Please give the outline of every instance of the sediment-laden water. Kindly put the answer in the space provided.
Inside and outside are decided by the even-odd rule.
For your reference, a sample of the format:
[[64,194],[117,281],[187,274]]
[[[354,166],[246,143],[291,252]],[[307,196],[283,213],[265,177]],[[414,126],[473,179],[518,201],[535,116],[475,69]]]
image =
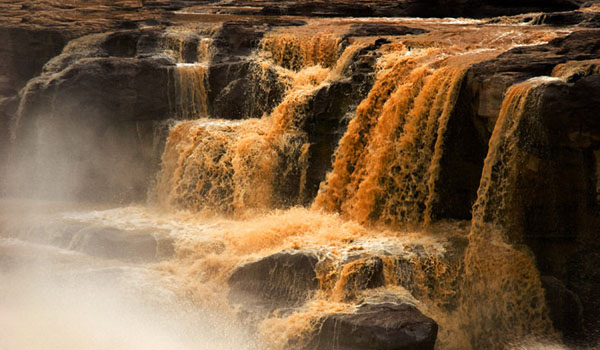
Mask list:
[[[544,294],[532,253],[524,246],[514,244],[512,197],[516,171],[536,161],[523,156],[520,133],[525,127],[535,131],[536,102],[541,88],[559,78],[538,78],[513,85],[506,94],[490,139],[471,220],[446,220],[440,216],[441,165],[447,155],[447,130],[462,113],[456,105],[468,68],[512,47],[549,41],[556,33],[507,25],[485,27],[469,22],[431,21],[431,26],[448,29],[417,37],[393,38],[378,43],[372,76],[361,99],[345,115],[328,170],[315,195],[309,184],[316,150],[309,128],[316,96],[352,80],[356,64],[375,39],[344,39],[327,20],[313,21],[305,33],[281,28],[264,36],[253,56],[252,80],[271,72],[285,89],[281,102],[263,116],[231,121],[211,114],[207,79],[213,53],[210,29],[205,32],[193,63],[185,57],[184,44],[174,41],[164,50],[176,55],[179,62],[170,69],[170,107],[175,119],[166,140],[160,168],[145,203],[129,206],[3,200],[0,226],[0,347],[10,349],[56,348],[125,349],[283,349],[307,347],[327,314],[356,312],[359,303],[408,302],[439,325],[436,349],[501,349],[559,345],[559,338],[548,316]],[[307,252],[316,256],[316,290],[304,291],[292,281],[278,281],[289,293],[305,298],[293,306],[256,311],[231,296],[229,279],[236,268],[283,251]],[[362,275],[377,273],[377,280],[361,281]]]

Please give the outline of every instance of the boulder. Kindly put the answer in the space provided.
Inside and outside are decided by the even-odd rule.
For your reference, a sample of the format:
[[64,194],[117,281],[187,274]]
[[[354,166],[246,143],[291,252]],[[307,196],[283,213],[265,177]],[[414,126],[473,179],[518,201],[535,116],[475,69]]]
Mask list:
[[239,267],[234,270],[228,280],[230,288],[229,299],[232,304],[239,304],[252,312],[270,311],[280,308],[287,308],[300,306],[311,297],[314,292],[319,288],[319,282],[316,275],[315,268],[319,258],[313,253],[293,250],[282,252],[269,256],[257,261],[248,263]]
[[326,315],[321,321],[321,325],[306,349],[349,350],[379,350],[383,349],[396,350],[433,350],[437,336],[438,326],[431,318],[425,316],[412,305],[404,303],[392,303],[370,304],[361,304],[354,313],[342,313]]

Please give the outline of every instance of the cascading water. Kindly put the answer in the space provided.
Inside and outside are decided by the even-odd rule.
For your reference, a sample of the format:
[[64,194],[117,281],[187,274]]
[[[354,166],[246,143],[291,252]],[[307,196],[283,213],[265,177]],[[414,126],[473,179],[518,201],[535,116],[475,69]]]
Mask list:
[[[526,140],[533,138],[533,133],[541,133],[543,129],[539,127],[524,131],[539,123],[537,102],[546,82],[557,79],[551,78],[536,78],[510,87],[505,97],[491,138],[478,193],[478,198],[474,206],[470,240],[465,257],[465,268],[463,306],[469,320],[477,320],[475,325],[469,322],[467,327],[473,332],[472,341],[474,348],[490,348],[508,343],[513,339],[523,339],[527,337],[554,338],[552,325],[547,313],[543,291],[533,256],[526,247],[510,245],[510,242],[521,242],[523,237],[518,237],[519,227],[514,224],[520,213],[512,208],[513,194],[518,172],[528,167],[532,156],[527,154]],[[474,301],[486,303],[486,310],[470,304]],[[491,336],[490,329],[503,330]],[[528,132],[529,137],[524,137],[523,132]]]
[[[202,273],[202,284],[224,283],[228,271],[246,259],[295,248],[312,249],[325,244],[330,252],[321,257],[318,292],[298,311],[290,315],[270,315],[260,322],[259,331],[273,348],[302,347],[322,316],[332,312],[352,312],[354,303],[360,300],[381,300],[381,295],[399,295],[417,304],[422,311],[434,317],[441,327],[437,346],[441,349],[502,348],[527,335],[547,336],[552,334],[544,309],[543,295],[533,260],[525,251],[518,250],[505,243],[492,249],[482,234],[500,235],[500,228],[482,228],[483,214],[476,210],[465,259],[447,260],[443,253],[447,248],[446,239],[466,239],[466,230],[450,225],[440,234],[432,214],[443,152],[445,131],[453,114],[465,71],[471,63],[483,59],[476,56],[456,61],[446,59],[447,52],[435,49],[410,50],[395,44],[391,53],[384,54],[374,86],[359,106],[334,156],[335,162],[315,201],[313,212],[292,210],[258,219],[259,230],[252,222],[243,221],[240,233],[217,230],[225,239],[224,252],[215,252],[213,244],[181,242],[178,250],[181,261],[168,269],[189,278],[189,274]],[[183,122],[172,129],[163,158],[163,168],[158,192],[161,203],[199,211],[209,209],[241,215],[250,209],[289,206],[295,202],[277,202],[278,180],[294,172],[302,178],[309,144],[301,128],[307,99],[318,89],[334,79],[344,78],[341,74],[357,47],[348,47],[333,70],[305,64],[326,64],[334,50],[327,44],[320,57],[315,51],[322,41],[305,42],[283,35],[266,37],[261,47],[278,65],[296,69],[297,73],[285,72],[290,87],[283,101],[267,118],[239,121],[202,120]],[[341,213],[344,217],[361,223],[392,226],[432,224],[437,235],[423,231],[418,235],[429,241],[423,254],[408,253],[414,246],[400,238],[408,233],[391,234],[390,241],[409,257],[405,260],[385,257],[375,246],[390,233],[374,232],[361,228],[359,234],[337,229],[333,237],[327,222],[335,219],[318,212],[322,209]],[[369,266],[363,258],[349,264],[342,264],[344,254],[334,253],[351,236],[359,242],[357,249],[382,258],[383,277],[375,292],[366,290],[353,276]],[[486,165],[477,209],[486,200],[485,185],[490,167]],[[522,103],[511,89],[504,104]],[[511,260],[499,274],[493,272],[495,266],[506,259]],[[491,316],[478,305],[484,301],[494,308]],[[494,136],[486,163],[497,153]],[[511,107],[504,106],[498,125],[503,124]],[[310,216],[310,224],[296,222],[298,214],[303,222]],[[503,291],[501,299],[495,299],[499,290]],[[502,197],[495,186],[493,195]],[[507,175],[494,172],[503,180]],[[206,274],[211,268],[219,272]],[[312,237],[318,237],[312,248]],[[379,238],[370,241],[373,233]]]
[[[529,80],[508,89],[490,141],[471,221],[439,221],[436,210],[449,126],[459,115],[457,105],[469,66],[499,53],[485,45],[529,44],[538,37],[501,32],[499,36],[477,44],[450,45],[432,36],[422,39],[351,40],[331,31],[315,35],[297,35],[281,30],[265,34],[252,58],[251,76],[262,81],[273,71],[285,91],[279,104],[259,118],[228,120],[211,117],[210,81],[214,26],[186,39],[169,41],[165,49],[178,63],[168,68],[170,113],[178,120],[169,130],[151,205],[111,209],[57,210],[32,230],[23,230],[7,216],[1,224],[13,236],[0,240],[0,250],[29,239],[101,256],[90,270],[129,270],[112,265],[114,257],[90,248],[96,241],[118,252],[120,243],[97,241],[90,228],[133,235],[153,260],[153,265],[126,265],[161,281],[156,284],[167,287],[170,297],[203,306],[202,311],[218,314],[217,324],[225,323],[235,339],[199,342],[197,337],[183,337],[182,350],[197,341],[208,348],[265,348],[269,349],[310,348],[313,335],[323,327],[323,318],[334,313],[355,313],[359,304],[393,302],[411,303],[440,325],[435,349],[506,349],[528,337],[553,340],[556,336],[548,317],[538,272],[530,251],[513,243],[520,242],[511,195],[518,169],[534,165],[524,150],[521,127],[536,124],[536,102],[546,80]],[[363,98],[352,113],[342,116],[339,125],[347,126],[332,157],[332,166],[312,203],[307,185],[315,145],[306,129],[316,99],[331,86],[353,82],[354,65],[368,46],[377,61],[370,82],[362,82]],[[287,293],[305,298],[290,306],[250,310],[238,300],[228,297],[230,277],[237,268],[283,251],[315,255],[316,289],[307,291],[292,278],[280,282]],[[231,320],[239,318],[258,335],[250,338]],[[171,321],[172,315],[159,316],[153,322]],[[153,333],[154,322],[138,333]],[[158,340],[172,341],[170,331]],[[53,225],[67,225],[67,229],[54,231]],[[134,310],[132,320],[147,313]],[[145,241],[139,237],[150,232],[151,240]],[[447,36],[458,35],[453,28]],[[543,39],[553,36],[542,32]]]
[[176,114],[184,119],[193,119],[208,116],[207,81],[207,71],[208,67],[206,63],[197,63],[193,64],[179,63],[174,70],[175,86],[175,95],[177,96],[174,109]]
[[[308,143],[306,133],[302,130],[309,98],[319,89],[333,81],[343,78],[342,72],[361,45],[357,44],[346,48],[338,64],[330,69],[315,65],[307,67],[297,72],[283,70],[281,80],[290,86],[283,101],[269,115],[262,118],[239,121],[228,121],[209,119],[182,122],[171,131],[163,158],[163,164],[158,187],[158,198],[160,203],[198,210],[213,209],[227,213],[240,212],[249,208],[269,208],[296,204],[276,192],[282,188],[293,186],[301,200],[306,176]],[[282,41],[280,50],[284,51],[289,45]],[[185,104],[195,106],[195,98]],[[205,89],[200,81],[200,90]],[[269,44],[272,50],[276,44]],[[292,46],[293,51],[299,49]]]
[[435,199],[435,183],[442,151],[444,132],[458,93],[464,69],[447,67],[441,68],[434,72],[426,67],[420,66],[411,57],[400,61],[378,82],[367,99],[358,107],[357,116],[349,125],[349,130],[341,141],[333,171],[329,175],[322,193],[316,198],[316,206],[331,210],[338,210],[361,222],[377,221],[395,225],[402,223],[419,223],[430,218],[431,204]]

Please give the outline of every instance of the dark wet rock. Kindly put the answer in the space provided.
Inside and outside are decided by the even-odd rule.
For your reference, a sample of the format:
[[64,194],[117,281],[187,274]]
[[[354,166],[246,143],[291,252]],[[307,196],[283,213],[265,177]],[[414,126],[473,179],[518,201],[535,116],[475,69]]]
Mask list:
[[[548,69],[561,79],[547,77],[541,85],[533,90],[527,111],[519,121],[516,129],[514,142],[517,162],[515,176],[510,179],[501,216],[511,242],[528,245],[535,256],[537,265],[542,275],[554,276],[580,299],[583,309],[583,327],[586,331],[597,328],[600,309],[600,294],[589,292],[600,285],[600,275],[597,271],[600,248],[597,242],[598,228],[600,224],[599,175],[597,169],[600,162],[600,124],[598,118],[600,107],[600,77],[597,60],[569,61]],[[572,334],[573,330],[561,318],[568,315],[555,315],[557,328],[567,334]],[[582,47],[578,58],[587,58]],[[562,55],[551,60],[567,60]],[[597,51],[599,47],[592,46],[591,50]],[[569,49],[563,49],[565,53],[569,54]]]
[[233,21],[229,22],[224,22],[213,36],[213,44],[216,50],[214,59],[217,61],[226,61],[237,56],[248,56],[254,48],[256,48],[263,36],[271,27],[264,23],[249,21],[240,21],[238,22]]
[[69,40],[70,35],[55,29],[24,27],[16,26],[0,26],[0,41],[3,45],[0,49],[0,178],[4,172],[4,167],[7,162],[8,151],[10,136],[9,132],[11,121],[15,118],[17,109],[18,91],[25,86],[28,80],[38,75],[41,71],[44,64],[59,53]]
[[341,268],[340,277],[344,281],[343,290],[345,300],[354,300],[360,292],[364,290],[380,287],[385,284],[384,273],[384,265],[382,259],[378,257],[367,257],[365,258],[357,258],[357,259],[347,263]]
[[579,297],[565,286],[563,282],[552,276],[542,276],[541,280],[545,293],[546,302],[549,310],[549,314],[555,328],[560,330],[567,339],[576,340],[582,336],[583,330],[583,308]]
[[563,26],[577,26],[589,28],[600,28],[600,12],[594,12],[566,11],[568,12],[560,12],[540,14],[534,17],[528,22],[533,25]]
[[475,124],[483,135],[484,140],[488,139],[499,113],[504,93],[509,86],[536,76],[549,76],[556,65],[572,60],[587,60],[600,58],[600,43],[597,39],[600,32],[593,30],[584,30],[575,32],[565,37],[555,39],[547,44],[535,46],[516,48],[502,54],[494,59],[477,64],[469,69],[466,79],[473,98],[472,104],[476,114]]
[[[445,150],[440,161],[440,174],[436,183],[436,198],[431,204],[431,216],[433,220],[452,219],[467,220],[471,218],[472,207],[477,197],[477,190],[479,186],[483,161],[487,153],[488,139],[482,137],[477,124],[472,122],[478,119],[471,102],[476,98],[469,87],[469,81],[466,77],[460,88],[455,106],[448,123],[446,132],[444,136]],[[481,104],[492,104],[487,95],[480,97]],[[488,90],[488,85],[484,85],[484,91]]]
[[18,90],[24,86],[28,80],[40,74],[44,64],[52,58],[60,53],[65,45],[71,39],[69,33],[65,33],[55,29],[35,28],[12,26],[5,27],[0,25],[0,40],[3,44],[0,50],[0,89],[3,95],[10,89],[15,95]]
[[[600,294],[589,292],[600,285],[600,275],[597,270],[600,247],[597,243],[597,234],[600,223],[599,176],[597,171],[600,161],[598,150],[600,143],[600,124],[597,116],[600,109],[600,73],[580,77],[570,83],[553,82],[545,88],[538,102],[542,128],[537,123],[525,124],[524,131],[529,133],[527,140],[521,139],[528,161],[517,180],[513,196],[518,212],[514,214],[517,227],[534,253],[541,273],[555,276],[581,299],[586,329],[597,327],[600,308]],[[568,334],[571,330],[567,327],[564,332]]]
[[[537,76],[551,75],[557,65],[570,61],[584,61],[600,58],[600,45],[597,39],[599,32],[592,30],[582,30],[543,45],[516,48],[500,55],[494,59],[477,64],[468,69],[445,137],[446,150],[441,161],[439,183],[436,187],[439,191],[435,202],[432,206],[432,215],[434,219],[450,218],[457,219],[470,219],[471,209],[476,198],[483,162],[487,153],[487,146],[499,113],[505,93],[511,85]],[[581,96],[578,101],[574,100],[568,105],[586,109],[583,115],[590,115],[590,104]],[[594,67],[571,68],[573,77],[594,69]],[[570,97],[564,96],[560,99],[572,100],[577,94]],[[594,118],[586,117],[586,123],[593,123]]]
[[258,63],[245,59],[232,62],[210,64],[208,75],[208,90],[209,111],[211,116],[227,119],[239,119],[253,117],[257,118],[269,113],[281,100],[286,88],[279,80],[277,74],[273,68],[262,68]]
[[524,1],[512,0],[505,1],[497,0],[414,0],[405,1],[407,7],[406,11],[412,16],[431,17],[465,17],[478,18],[499,16],[533,12],[552,12],[570,10],[574,10],[580,7],[576,1],[566,0],[526,0]]
[[[48,166],[44,173],[32,168],[22,168],[20,172],[39,177],[34,180],[50,188],[48,181],[58,181],[57,187],[66,186],[68,191],[77,198],[87,198],[125,200],[145,197],[149,176],[157,165],[153,164],[156,156],[151,154],[154,142],[152,128],[153,124],[167,118],[169,114],[169,100],[166,93],[170,67],[174,62],[165,55],[146,56],[141,58],[136,55],[149,48],[136,44],[147,42],[148,36],[158,36],[159,32],[147,31],[131,31],[117,33],[97,34],[80,38],[69,44],[61,54],[47,64],[42,75],[30,81],[23,91],[17,118],[12,126],[19,155],[27,159],[36,148],[38,156],[55,162],[55,167]],[[60,165],[73,166],[81,171],[70,183],[61,184]],[[44,142],[45,146],[41,149],[36,147],[36,142]],[[34,192],[41,189],[31,188]],[[45,135],[51,139],[44,140]]]
[[515,24],[519,23],[529,25],[547,26],[556,27],[572,27],[595,28],[600,27],[600,12],[585,12],[577,10],[577,11],[550,12],[548,13],[531,13],[512,16],[506,16],[493,18],[487,21],[486,24]]
[[307,109],[308,114],[301,128],[307,133],[310,145],[309,154],[309,165],[307,170],[304,197],[301,201],[308,203],[316,196],[320,183],[324,180],[327,173],[331,168],[333,154],[339,141],[345,132],[347,125],[360,101],[365,98],[373,82],[375,62],[378,56],[375,50],[386,41],[379,41],[374,44],[364,48],[358,52],[345,73],[349,78],[328,85],[317,91],[310,101]]
[[[339,269],[337,273],[338,279],[337,283],[342,290],[338,290],[342,293],[340,296],[344,301],[356,301],[361,294],[366,290],[381,287],[385,284],[384,269],[383,260],[377,256],[370,256],[366,254],[357,255],[349,257]],[[325,266],[320,266],[321,270]]]
[[349,37],[356,36],[360,37],[377,36],[390,36],[413,35],[423,34],[428,32],[427,30],[419,28],[412,28],[404,26],[379,23],[356,23],[351,26],[349,30],[345,35],[345,37]]
[[322,323],[307,349],[356,350],[383,349],[406,350],[430,350],[434,349],[438,328],[437,324],[431,319],[425,316],[412,305],[404,303],[384,303],[380,304],[364,304],[358,307],[355,313],[347,314],[333,314],[323,317]]
[[229,300],[235,304],[239,304],[253,312],[270,311],[279,308],[288,308],[302,305],[319,287],[315,269],[318,259],[314,253],[299,251],[286,251],[266,257],[260,260],[243,265],[234,270],[228,281],[230,287]]

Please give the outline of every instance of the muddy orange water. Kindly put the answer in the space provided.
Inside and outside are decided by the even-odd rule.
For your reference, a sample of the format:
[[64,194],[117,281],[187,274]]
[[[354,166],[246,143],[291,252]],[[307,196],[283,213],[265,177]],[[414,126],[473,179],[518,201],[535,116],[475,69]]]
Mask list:
[[[544,80],[530,81],[514,87],[507,93],[489,147],[472,221],[440,222],[433,217],[431,208],[437,199],[439,164],[445,150],[445,134],[466,69],[471,65],[494,57],[512,47],[543,43],[569,32],[511,24],[485,25],[481,21],[457,19],[319,19],[299,28],[281,27],[266,35],[253,56],[263,69],[274,68],[287,92],[275,110],[259,118],[232,121],[211,118],[207,107],[206,68],[211,59],[211,41],[207,39],[197,62],[176,65],[174,110],[184,119],[171,128],[162,159],[162,165],[148,203],[128,207],[95,206],[3,200],[0,231],[0,347],[10,349],[54,348],[69,349],[173,349],[285,349],[302,346],[322,316],[334,312],[353,312],[358,301],[402,300],[413,304],[440,325],[436,349],[501,349],[518,346],[535,348],[542,341],[552,345],[557,339],[546,313],[538,272],[529,253],[510,244],[497,213],[507,204],[502,195],[510,191],[510,177],[518,159],[512,152],[511,130],[528,111],[528,103]],[[347,78],[347,69],[360,49],[374,42],[375,38],[342,39],[352,24],[363,22],[395,23],[430,30],[426,35],[393,37],[379,48],[373,85],[357,108],[334,154],[333,164],[314,200],[303,198],[307,167],[308,136],[302,129],[308,101],[320,88]],[[236,305],[228,299],[227,277],[238,266],[287,249],[310,250],[319,256],[319,290],[311,299],[291,313],[275,312],[259,319],[252,332],[238,322]],[[130,261],[90,247],[85,233],[92,229],[120,236],[140,235],[173,242],[173,254],[149,254],[153,258]],[[343,263],[347,257],[358,254],[383,257],[385,285],[362,291],[348,284],[353,265]],[[299,197],[291,201],[278,195],[278,179],[290,173],[299,174]],[[401,256],[410,262],[414,280],[411,292],[400,285],[405,272],[391,256]],[[445,257],[455,240],[469,242],[463,258],[452,262]],[[502,163],[501,178],[491,178],[491,168]],[[182,50],[175,42],[164,50]],[[175,30],[192,30],[188,23]],[[490,192],[490,185],[503,190]]]

